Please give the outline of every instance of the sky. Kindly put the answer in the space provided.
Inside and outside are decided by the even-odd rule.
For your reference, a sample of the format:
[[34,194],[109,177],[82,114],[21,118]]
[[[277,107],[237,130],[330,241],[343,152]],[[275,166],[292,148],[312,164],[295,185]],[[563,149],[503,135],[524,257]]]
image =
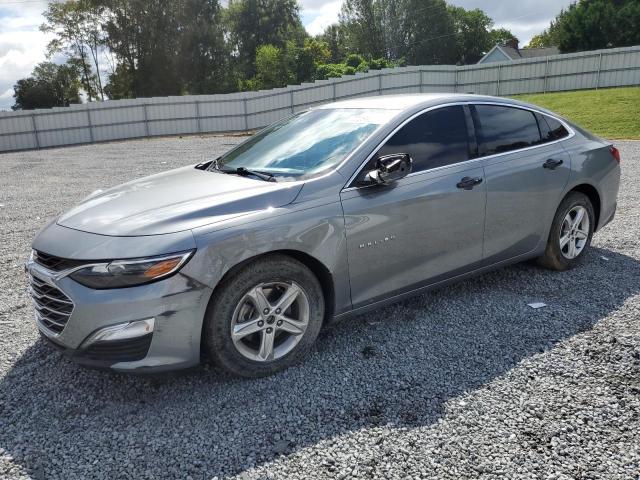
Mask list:
[[[41,13],[46,8],[47,0],[0,0],[0,110],[8,110],[13,103],[13,86],[16,81],[29,75],[36,64],[44,60],[46,47],[51,37],[38,30],[43,21]],[[516,9],[514,0],[448,0],[449,3],[469,9],[480,8],[495,20],[495,27],[505,27],[512,31],[524,46],[535,35],[545,29],[562,8],[568,6],[572,0],[518,0]],[[342,0],[299,0],[303,22],[308,32],[313,35],[321,33],[325,27],[337,21]]]

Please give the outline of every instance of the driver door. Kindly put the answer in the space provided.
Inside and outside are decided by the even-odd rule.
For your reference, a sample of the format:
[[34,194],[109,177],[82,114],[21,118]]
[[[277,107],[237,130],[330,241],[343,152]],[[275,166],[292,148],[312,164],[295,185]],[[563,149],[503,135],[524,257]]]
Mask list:
[[[449,106],[424,113],[404,125],[384,144],[341,194],[345,220],[352,299],[355,308],[427,285],[474,269],[482,261],[486,195],[483,169],[478,161],[470,160],[470,153],[475,150],[475,142],[469,134],[468,123],[470,119],[463,106]],[[377,160],[380,156],[407,152],[413,160],[413,173],[389,185],[372,185],[366,183],[366,173],[375,168]],[[464,178],[473,182],[461,183]]]

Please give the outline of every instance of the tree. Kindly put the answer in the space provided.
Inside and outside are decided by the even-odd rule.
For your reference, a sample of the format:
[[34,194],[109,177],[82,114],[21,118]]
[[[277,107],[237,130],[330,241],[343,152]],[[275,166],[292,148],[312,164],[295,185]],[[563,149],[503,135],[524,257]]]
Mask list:
[[[406,58],[407,63],[413,65],[446,64],[452,64],[456,62],[456,35],[454,23],[444,0],[406,0],[399,2],[402,16],[400,24],[406,43],[397,58]],[[394,0],[389,0],[392,4]]]
[[637,45],[640,41],[640,2],[636,0],[580,0],[561,12],[544,32],[534,37],[528,47],[539,47],[558,46],[563,53],[597,49]]
[[252,78],[256,73],[256,57],[258,48],[263,45],[270,45],[282,49],[288,41],[294,41],[296,45],[302,46],[307,35],[300,19],[297,0],[230,0],[227,12],[227,19],[230,47],[236,58],[239,73],[244,78]]
[[523,48],[541,48],[553,46],[555,45],[551,42],[546,30],[541,33],[533,37],[528,44]]
[[583,0],[578,3],[570,5],[560,20],[558,35],[558,45],[562,52],[572,52],[632,45],[640,42],[640,31],[638,27],[640,20],[640,9],[637,0]]
[[534,48],[557,47],[559,44],[559,36],[561,25],[566,14],[566,10],[563,9],[556,17],[556,19],[551,21],[550,26],[540,34],[534,36],[526,47],[527,48]]
[[343,29],[347,32],[346,45],[351,52],[359,52],[367,58],[385,58],[395,61],[405,59],[408,64],[439,64],[456,62],[456,45],[454,23],[444,0],[346,0],[341,11],[340,22]]
[[119,63],[124,64],[132,78],[133,97],[178,95],[184,92],[181,76],[179,52],[180,36],[185,27],[182,21],[181,14],[184,3],[167,0],[156,0],[149,2],[142,0],[104,0],[108,10],[108,19],[105,26],[108,36],[109,48],[115,53]]
[[330,50],[329,45],[324,41],[317,39],[309,38],[305,40],[303,50],[308,53],[308,54],[315,64],[327,63],[331,61],[332,54]]
[[131,98],[134,98],[134,74],[125,63],[119,63],[116,67],[114,72],[109,75],[108,82],[105,87],[105,93],[110,99],[115,100]]
[[333,24],[327,27],[326,27],[323,33],[317,37],[318,40],[326,43],[329,49],[330,54],[329,63],[339,63],[347,54],[346,37],[346,33],[340,24]]
[[382,18],[379,0],[345,0],[342,6],[340,17],[340,25],[345,33],[347,50],[351,52],[359,52],[369,57],[377,57],[386,56],[385,46],[382,31]]
[[497,29],[490,30],[491,43],[490,47],[493,47],[495,45],[504,45],[516,38],[513,33],[509,30],[505,28],[501,28]]
[[[230,91],[236,87],[229,64],[230,52],[225,37],[224,13],[218,0],[182,0],[178,2],[171,0],[99,0],[105,9],[104,29],[107,33],[105,43],[116,58],[117,66],[110,77],[108,90],[122,98],[133,97],[176,95],[187,93],[214,93]],[[124,91],[129,86],[130,92]]]
[[68,0],[61,3],[53,2],[49,3],[44,15],[46,22],[41,26],[41,30],[46,33],[51,33],[55,35],[54,39],[48,45],[48,56],[60,52],[77,59],[82,69],[83,86],[89,100],[98,96],[104,101],[104,92],[100,72],[100,53],[104,43],[104,35],[101,27],[104,13],[104,7],[88,0]]
[[178,36],[179,52],[178,64],[182,75],[184,90],[191,94],[200,94],[214,92],[226,92],[234,90],[236,86],[229,75],[230,67],[230,51],[225,38],[226,30],[224,25],[223,12],[218,1],[189,0],[184,2],[184,7],[181,13],[181,24],[184,25]]
[[288,64],[295,74],[295,83],[309,82],[316,79],[316,74],[317,66],[321,64],[325,64],[330,61],[331,55],[328,45],[323,41],[312,38],[307,38],[304,42],[304,46],[300,48],[290,41],[287,45]]
[[477,63],[480,58],[495,44],[490,30],[493,24],[493,20],[489,17],[480,9],[466,10],[461,7],[457,7],[449,6],[449,12],[453,19],[456,36],[456,50],[457,62],[464,64],[470,64]]
[[12,107],[13,110],[25,110],[39,108],[48,108],[64,106],[68,106],[72,103],[80,103],[79,91],[81,84],[80,78],[81,70],[77,63],[71,62],[60,66],[50,62],[43,62],[36,66],[30,77],[18,81],[14,87],[14,93],[15,103]]
[[249,87],[254,90],[261,89],[268,89],[286,86],[293,79],[287,64],[287,57],[284,50],[272,45],[263,45],[257,48],[255,64],[256,66],[256,76],[249,81]]
[[287,41],[283,47],[279,48],[272,45],[265,45],[258,47],[256,55],[256,75],[245,83],[246,88],[254,90],[281,87],[294,83],[310,82],[318,78],[316,74],[318,66],[326,63],[330,58],[330,53],[326,43],[308,37],[301,48],[292,40]]
[[[341,72],[346,74],[399,64],[406,58],[413,62],[428,63],[435,59],[438,64],[448,61],[447,53],[453,39],[440,40],[441,26],[451,24],[449,17],[442,18],[441,13],[446,11],[444,0],[347,0],[342,14],[348,26],[336,23],[315,39],[308,36],[301,22],[297,0],[229,0],[227,9],[218,0],[66,0],[49,4],[42,30],[55,34],[48,53],[62,53],[79,68],[83,89],[90,101],[106,96],[113,99],[190,94],[221,93],[247,88],[257,89],[311,81]],[[425,1],[435,13],[419,13]],[[105,66],[109,66],[106,84],[101,83]]]

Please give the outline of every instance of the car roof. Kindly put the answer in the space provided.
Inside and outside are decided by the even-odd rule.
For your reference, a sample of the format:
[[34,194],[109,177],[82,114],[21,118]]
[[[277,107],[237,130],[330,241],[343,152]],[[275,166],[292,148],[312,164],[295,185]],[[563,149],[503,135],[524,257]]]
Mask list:
[[[354,98],[330,103],[315,107],[317,109],[336,109],[340,108],[347,109],[381,109],[399,111],[412,110],[419,108],[454,102],[466,101],[473,102],[487,102],[494,101],[532,108],[534,106],[521,102],[506,98],[480,95],[449,93],[427,93],[423,94],[385,95]],[[539,110],[543,110],[538,107],[534,107]]]

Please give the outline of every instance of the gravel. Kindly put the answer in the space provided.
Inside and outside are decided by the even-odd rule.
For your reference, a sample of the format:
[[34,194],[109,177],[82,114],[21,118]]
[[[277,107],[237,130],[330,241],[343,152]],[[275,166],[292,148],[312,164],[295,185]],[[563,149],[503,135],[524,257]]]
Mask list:
[[[584,264],[571,272],[554,273],[526,264],[503,269],[341,323],[325,331],[307,362],[267,379],[245,380],[227,376],[206,365],[185,373],[149,377],[127,376],[79,368],[39,340],[25,288],[23,265],[33,235],[51,218],[94,190],[136,177],[209,158],[235,144],[240,138],[214,136],[156,139],[0,155],[0,394],[0,478],[194,478],[290,479],[301,478],[473,478],[640,479],[640,325],[640,142],[620,142],[624,169],[617,219],[597,235]],[[535,301],[548,304],[538,310],[527,306]]]

